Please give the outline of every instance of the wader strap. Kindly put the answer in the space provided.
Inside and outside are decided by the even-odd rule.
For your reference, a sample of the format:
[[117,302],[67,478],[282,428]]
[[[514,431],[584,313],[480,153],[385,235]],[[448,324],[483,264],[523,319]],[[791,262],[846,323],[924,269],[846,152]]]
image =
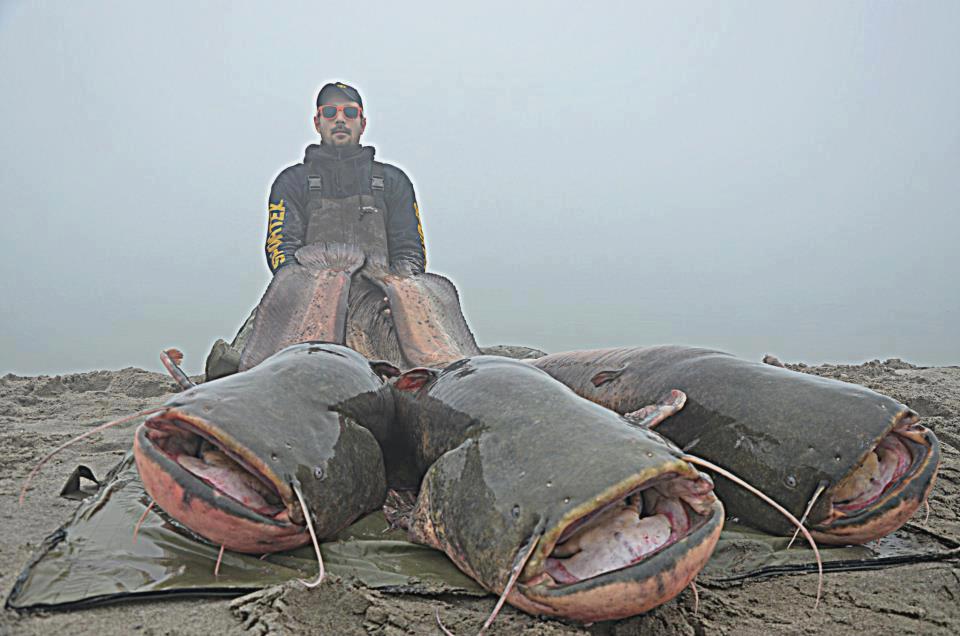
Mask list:
[[[373,160],[371,168],[371,192],[373,196],[377,207],[386,218],[387,208],[385,200],[385,177],[384,164]],[[309,204],[322,198],[323,187],[322,186],[322,176],[314,174],[307,175],[308,187],[308,209],[311,209]]]
[[322,205],[321,202],[323,190],[322,183],[322,177],[318,174],[308,174],[307,178],[308,184],[308,192],[307,211],[308,219],[313,209],[317,209]]
[[371,192],[374,198],[376,207],[380,210],[385,222],[387,217],[388,212],[385,199],[385,181],[384,164],[373,160],[371,170]]

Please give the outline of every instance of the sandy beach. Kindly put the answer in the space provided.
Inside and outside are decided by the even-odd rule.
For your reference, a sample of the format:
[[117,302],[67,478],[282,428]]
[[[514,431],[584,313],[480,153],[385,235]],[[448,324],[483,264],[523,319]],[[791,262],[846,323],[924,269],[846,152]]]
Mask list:
[[[527,616],[507,606],[489,634],[740,634],[794,633],[953,634],[960,632],[960,562],[941,562],[901,566],[875,571],[826,574],[822,605],[814,610],[815,575],[782,576],[721,589],[700,585],[698,607],[689,588],[676,599],[643,616],[585,627]],[[36,462],[59,444],[106,421],[157,405],[178,389],[167,376],[134,368],[111,371],[95,371],[58,376],[23,377],[9,374],[0,379],[0,589],[6,599],[15,579],[42,540],[65,521],[78,504],[57,495],[75,465],[85,464],[101,477],[130,449],[132,426],[116,428],[79,443],[60,454],[39,474],[22,508],[16,504],[21,483]],[[349,581],[331,579],[312,592],[292,583],[237,601],[219,599],[132,601],[110,606],[67,612],[19,613],[5,609],[0,616],[0,634],[199,634],[222,633],[413,634],[440,633],[435,619],[438,611],[446,627],[456,634],[475,633],[494,605],[495,598],[469,599],[388,594],[365,589]],[[960,367],[920,367],[895,359],[856,365],[788,366],[794,369],[862,385],[895,398],[916,410],[941,441],[943,455],[939,478],[930,500],[929,518],[922,508],[911,522],[960,541]]]

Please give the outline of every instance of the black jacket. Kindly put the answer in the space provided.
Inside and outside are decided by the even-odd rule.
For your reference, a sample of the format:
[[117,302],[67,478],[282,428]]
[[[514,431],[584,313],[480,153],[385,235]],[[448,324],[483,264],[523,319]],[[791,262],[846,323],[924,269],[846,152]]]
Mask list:
[[[273,182],[268,202],[268,224],[265,248],[268,267],[274,272],[283,265],[293,261],[293,255],[306,239],[309,163],[320,170],[324,197],[341,198],[370,193],[372,159],[375,151],[371,146],[338,148],[313,144],[306,148],[304,161],[284,169]],[[391,267],[397,268],[405,266],[416,272],[424,271],[426,263],[422,226],[412,184],[405,173],[394,165],[384,164],[384,197],[387,208],[385,217]]]

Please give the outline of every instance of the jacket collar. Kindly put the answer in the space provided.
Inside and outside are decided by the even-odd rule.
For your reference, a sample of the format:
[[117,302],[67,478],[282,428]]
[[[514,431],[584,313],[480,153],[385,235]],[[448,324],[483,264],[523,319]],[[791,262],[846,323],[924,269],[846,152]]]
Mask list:
[[375,152],[374,146],[351,146],[339,147],[321,143],[308,145],[305,152],[304,164],[316,160],[332,160],[339,161],[356,159],[367,155],[369,160],[373,159]]

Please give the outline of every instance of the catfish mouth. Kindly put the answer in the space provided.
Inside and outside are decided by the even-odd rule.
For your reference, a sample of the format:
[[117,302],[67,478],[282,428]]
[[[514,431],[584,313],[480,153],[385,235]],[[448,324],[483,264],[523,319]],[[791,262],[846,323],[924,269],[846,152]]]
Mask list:
[[827,493],[830,507],[823,520],[813,525],[817,539],[829,543],[862,543],[879,538],[896,530],[908,520],[926,498],[934,482],[939,461],[939,444],[930,430],[919,424],[919,416],[910,410],[898,416],[899,421],[866,455],[856,468]]
[[543,562],[542,571],[520,582],[525,585],[556,589],[597,578],[631,567],[663,551],[707,524],[714,512],[713,484],[706,478],[693,479],[672,475],[651,481],[569,523],[562,531]]
[[287,486],[248,450],[206,422],[182,417],[171,410],[163,415],[149,419],[138,429],[135,441],[135,455],[141,478],[148,493],[163,510],[194,533],[213,543],[241,552],[262,553],[291,549],[308,542],[302,510]]

